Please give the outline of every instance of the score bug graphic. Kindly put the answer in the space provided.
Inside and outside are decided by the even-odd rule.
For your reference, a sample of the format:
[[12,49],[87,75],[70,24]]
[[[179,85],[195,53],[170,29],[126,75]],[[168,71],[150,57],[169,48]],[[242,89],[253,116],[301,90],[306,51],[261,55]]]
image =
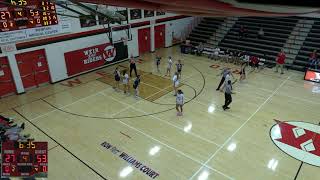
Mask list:
[[281,150],[290,156],[298,160],[306,163],[312,165],[320,167],[320,126],[315,124],[305,122],[293,121],[289,121],[283,122],[276,119],[276,124],[271,128],[270,132],[270,136],[275,145]]
[[8,141],[2,143],[1,154],[2,152],[2,170],[1,177],[47,177],[48,165],[48,146],[47,142],[34,142],[30,141],[26,142],[20,142]]

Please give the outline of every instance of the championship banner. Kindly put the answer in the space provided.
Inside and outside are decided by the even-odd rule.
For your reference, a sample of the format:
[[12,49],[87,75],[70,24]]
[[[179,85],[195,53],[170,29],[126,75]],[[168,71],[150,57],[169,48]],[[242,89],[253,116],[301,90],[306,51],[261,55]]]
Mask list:
[[112,45],[111,43],[103,44],[82,49],[81,49],[74,51],[68,52],[64,54],[65,58],[68,76],[71,76],[77,74],[97,68],[109,64],[122,60],[128,57],[128,50],[127,46],[125,46],[122,42]]

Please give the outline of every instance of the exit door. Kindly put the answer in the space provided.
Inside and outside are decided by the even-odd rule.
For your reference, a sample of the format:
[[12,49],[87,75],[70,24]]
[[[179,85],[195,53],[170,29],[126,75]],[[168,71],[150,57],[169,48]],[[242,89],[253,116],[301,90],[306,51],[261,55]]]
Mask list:
[[1,57],[0,60],[0,97],[15,93],[16,91],[15,84],[12,75],[11,71],[7,57]]
[[150,32],[150,28],[145,28],[143,29],[139,29],[138,32],[138,40],[139,50],[139,54],[146,53],[146,52],[150,52],[151,50],[151,45]]
[[161,25],[155,26],[155,42],[154,40],[155,44],[155,48],[157,49],[158,48],[164,48],[165,46],[165,24]]
[[38,50],[19,54],[16,55],[16,59],[20,73],[24,88],[38,87],[38,86],[42,84],[47,83],[50,81],[50,77],[49,70],[46,58],[45,49],[40,49],[42,50]]

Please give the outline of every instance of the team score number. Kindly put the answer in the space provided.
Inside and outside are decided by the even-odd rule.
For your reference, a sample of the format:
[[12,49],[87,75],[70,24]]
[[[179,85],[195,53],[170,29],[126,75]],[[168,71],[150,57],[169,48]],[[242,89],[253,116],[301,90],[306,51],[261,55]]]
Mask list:
[[5,161],[3,162],[8,163],[15,163],[16,161],[16,156],[13,154],[6,154],[4,155],[4,159]]
[[35,16],[39,16],[39,11],[37,11],[32,9],[30,10],[29,11],[30,16],[34,17]]
[[4,12],[0,12],[0,16],[1,20],[4,20],[12,18],[11,17],[11,16],[10,12],[6,11]]
[[45,154],[39,154],[41,155],[36,155],[36,162],[39,163],[47,163],[48,162],[47,159],[47,155]]
[[25,6],[27,5],[27,0],[11,0],[11,3],[12,5]]
[[26,142],[28,143],[19,142],[19,148],[22,149],[26,148],[29,149],[35,149],[36,148],[35,144],[31,141]]
[[4,172],[6,173],[15,172],[16,168],[16,166],[14,165],[10,165],[12,166],[4,166]]

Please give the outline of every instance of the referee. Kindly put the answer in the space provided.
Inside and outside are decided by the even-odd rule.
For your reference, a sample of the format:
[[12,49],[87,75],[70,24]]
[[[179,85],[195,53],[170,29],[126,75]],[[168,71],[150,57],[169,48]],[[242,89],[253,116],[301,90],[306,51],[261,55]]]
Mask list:
[[135,59],[134,58],[132,54],[129,62],[130,66],[129,65],[130,69],[130,77],[132,77],[132,71],[133,69],[137,78],[137,72]]
[[220,90],[220,88],[225,81],[226,79],[226,77],[229,73],[233,78],[233,75],[230,70],[230,68],[224,68],[222,72],[221,71],[222,78],[219,84],[217,89],[215,90],[218,91]]
[[228,107],[232,101],[232,95],[231,97],[232,91],[232,87],[231,80],[228,80],[227,84],[225,84],[225,104],[221,107],[223,107],[223,110],[230,109],[230,107]]

